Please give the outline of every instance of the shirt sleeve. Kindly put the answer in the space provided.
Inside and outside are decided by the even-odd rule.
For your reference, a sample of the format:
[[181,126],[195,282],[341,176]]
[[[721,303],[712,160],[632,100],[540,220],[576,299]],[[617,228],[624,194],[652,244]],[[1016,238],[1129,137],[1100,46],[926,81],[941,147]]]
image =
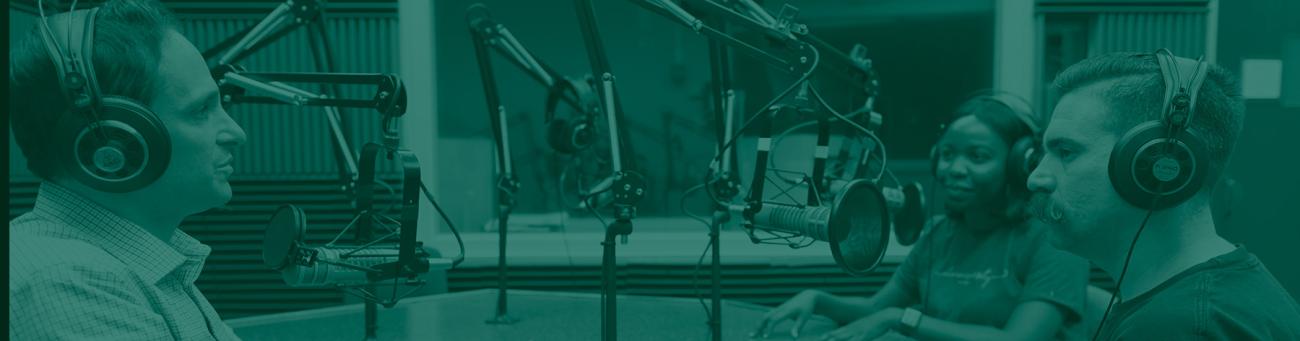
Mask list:
[[150,308],[142,293],[132,290],[131,280],[118,273],[81,267],[61,267],[51,269],[31,277],[9,292],[10,331],[9,338],[13,340],[168,340],[172,339],[164,318]]
[[1082,315],[1090,271],[1090,264],[1082,258],[1058,249],[1048,244],[1045,234],[1040,233],[1028,247],[1035,249],[1029,255],[1024,283],[1025,285],[1018,302],[1025,302],[1037,300],[1052,303],[1061,309],[1067,324],[1079,321]]
[[929,294],[922,292],[921,287],[925,283],[921,283],[922,275],[931,268],[933,258],[932,245],[936,226],[943,226],[943,218],[931,218],[931,226],[927,226],[904,260],[896,270],[890,280],[895,283],[906,293],[918,301],[923,301],[922,295]]

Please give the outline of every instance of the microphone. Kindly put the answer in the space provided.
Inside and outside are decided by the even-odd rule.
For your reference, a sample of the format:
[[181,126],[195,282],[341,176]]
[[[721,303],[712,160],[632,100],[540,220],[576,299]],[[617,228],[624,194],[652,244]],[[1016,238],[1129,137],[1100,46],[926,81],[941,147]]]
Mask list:
[[[801,207],[787,204],[765,203],[759,211],[752,214],[752,218],[748,223],[754,228],[794,233],[829,243],[835,260],[848,273],[856,276],[865,275],[880,263],[889,242],[889,219],[886,196],[871,182],[866,180],[855,180],[844,185],[831,206],[813,206]],[[746,208],[733,206],[732,210],[742,210]]]
[[[358,251],[347,256],[342,255],[356,248],[353,246],[324,246],[315,248],[304,247],[300,249],[312,254],[312,258],[306,266],[297,265],[287,267],[281,270],[282,278],[289,287],[300,288],[313,288],[359,286],[373,282],[369,279],[369,272],[360,269],[367,269],[381,264],[395,262],[398,258],[398,249],[370,249]],[[349,260],[344,264],[344,258]]]
[[[308,246],[303,240],[306,232],[305,215],[301,209],[293,205],[282,205],[272,217],[267,226],[263,248],[263,262],[270,268],[281,272],[282,278],[290,287],[301,288],[343,287],[377,284],[381,280],[404,276],[410,279],[427,270],[405,273],[385,273],[384,266],[399,261],[399,249],[394,245],[373,245],[363,249],[361,245],[329,245],[314,247]],[[450,260],[443,259],[429,260],[431,252],[422,247],[416,250],[416,258],[423,264],[441,268],[451,268]]]
[[[918,239],[926,223],[925,202],[922,186],[917,181],[896,188],[885,186],[879,188],[885,200],[891,218],[894,233],[901,245],[908,246],[914,244]],[[831,180],[827,192],[831,198],[838,193],[840,193],[852,182],[848,181],[835,179]]]

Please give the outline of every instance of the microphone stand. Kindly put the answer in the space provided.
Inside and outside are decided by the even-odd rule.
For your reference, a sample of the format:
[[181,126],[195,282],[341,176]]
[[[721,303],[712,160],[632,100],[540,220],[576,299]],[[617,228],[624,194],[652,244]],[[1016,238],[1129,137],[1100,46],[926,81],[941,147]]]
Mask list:
[[[718,151],[725,153],[718,168],[714,170],[714,178],[709,189],[717,201],[729,204],[739,192],[739,175],[733,167],[736,155],[731,148],[724,149],[728,137],[733,136],[737,101],[735,91],[732,87],[730,75],[731,70],[728,52],[725,46],[711,39],[709,43],[715,118],[718,123],[716,135]],[[721,325],[721,278],[720,231],[723,225],[730,221],[731,216],[728,207],[713,201],[714,210],[710,225],[709,235],[712,252],[712,262],[710,267],[711,283],[711,307],[708,322],[712,341],[722,340]]]
[[627,135],[625,126],[618,124],[622,117],[622,107],[615,90],[615,80],[601,40],[591,0],[575,0],[575,8],[593,71],[598,77],[600,99],[607,117],[613,174],[611,188],[615,217],[615,221],[607,227],[603,242],[602,281],[603,312],[602,317],[602,340],[609,341],[617,340],[617,284],[616,271],[617,265],[615,237],[622,236],[621,243],[627,243],[627,237],[633,230],[633,219],[636,214],[636,206],[646,194],[647,189],[645,177],[635,171],[629,170],[637,168],[635,160],[631,158],[625,162],[622,156],[625,152],[631,155],[636,155],[630,143],[626,141]]
[[[227,38],[201,53],[215,76],[222,70],[242,61],[253,53],[274,42],[300,27],[306,26],[308,30],[308,38],[314,63],[319,71],[329,73],[336,69],[331,46],[326,35],[324,1],[316,0],[286,0],[275,8],[262,20]],[[344,193],[353,193],[356,185],[355,180],[358,173],[357,164],[348,138],[350,134],[342,129],[347,124],[338,107],[324,106],[332,139],[340,182]],[[342,93],[341,88],[336,84],[331,84],[321,90],[324,95],[335,96]]]
[[[391,74],[321,73],[249,73],[234,65],[227,64],[214,68],[213,72],[221,91],[223,104],[228,105],[239,103],[285,104],[297,106],[313,106],[375,109],[382,117],[384,128],[382,146],[370,142],[362,148],[362,160],[368,167],[360,169],[356,178],[356,209],[360,218],[355,237],[356,243],[363,246],[359,250],[379,242],[371,239],[375,156],[381,148],[386,150],[389,159],[400,156],[404,167],[403,210],[398,262],[377,265],[378,272],[368,272],[372,280],[366,287],[367,292],[374,292],[374,281],[405,276],[409,279],[429,269],[428,260],[417,256],[415,250],[420,244],[416,239],[418,212],[418,193],[420,189],[419,165],[414,153],[398,148],[399,137],[395,121],[406,113],[407,94],[400,78]],[[321,83],[336,86],[343,84],[360,84],[376,86],[375,95],[370,99],[340,99],[299,89],[285,83]],[[374,299],[366,298],[365,303],[365,336],[367,340],[377,339],[377,307]],[[396,300],[383,302],[389,309],[396,304]],[[250,96],[249,89],[259,94]],[[335,139],[341,143],[347,141]]]
[[[498,295],[495,316],[485,322],[489,324],[512,324],[520,320],[508,315],[507,302],[508,274],[506,265],[508,221],[516,202],[514,197],[520,186],[513,163],[513,155],[510,150],[507,111],[501,102],[490,55],[489,46],[494,49],[546,88],[551,89],[562,77],[545,63],[531,54],[510,32],[505,26],[491,19],[485,5],[472,5],[466,17],[483,85],[493,137],[497,148],[497,164],[500,172],[497,182],[498,206]],[[579,105],[578,95],[565,92],[560,98],[579,110],[587,110]]]
[[[512,162],[513,157],[510,151],[506,109],[500,102],[499,95],[490,59],[485,36],[491,34],[508,36],[509,32],[502,27],[480,30],[471,23],[470,27],[471,37],[483,84],[492,134],[497,148],[497,162],[500,173],[497,180],[499,249],[498,258],[498,296],[495,317],[484,322],[491,324],[512,324],[518,320],[507,315],[507,292],[508,274],[506,267],[507,233],[509,216],[513,209],[515,195],[519,187]],[[553,83],[553,79],[538,79],[544,83]]]
[[[610,189],[613,193],[613,202],[615,214],[615,221],[607,227],[605,237],[601,244],[603,248],[602,277],[604,304],[602,320],[603,340],[617,340],[617,284],[616,271],[617,265],[615,236],[622,236],[621,242],[626,244],[628,235],[634,230],[632,220],[636,214],[636,205],[646,194],[646,180],[638,173],[624,170],[620,150],[617,146],[619,138],[614,101],[606,101],[607,119],[609,123],[610,138],[613,169],[613,181]],[[603,98],[613,99],[613,77],[606,72],[603,76]]]

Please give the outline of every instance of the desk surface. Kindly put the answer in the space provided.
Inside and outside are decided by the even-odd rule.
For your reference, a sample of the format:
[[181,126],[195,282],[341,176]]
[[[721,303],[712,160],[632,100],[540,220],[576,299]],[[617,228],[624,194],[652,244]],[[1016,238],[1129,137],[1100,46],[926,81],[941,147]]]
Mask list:
[[[601,308],[599,294],[566,293],[511,290],[508,297],[509,315],[519,320],[513,325],[492,325],[484,322],[494,316],[497,292],[492,289],[417,297],[404,300],[392,309],[379,308],[378,338],[386,340],[600,340]],[[699,301],[694,299],[619,295],[618,303],[619,340],[709,340],[707,317]],[[363,337],[363,309],[361,303],[343,306],[229,320],[228,323],[243,340],[359,340]],[[723,300],[723,340],[746,340],[756,323],[770,308],[747,303]],[[816,340],[821,334],[833,329],[836,325],[828,319],[819,316],[809,320],[800,340]],[[777,332],[769,340],[791,340],[790,336]],[[776,326],[778,331],[787,331],[790,327],[789,322]]]
[[[555,233],[513,233],[508,236],[507,262],[512,266],[600,266],[603,259],[602,241],[605,234],[596,232],[559,232]],[[662,221],[646,219],[630,237],[629,243],[617,245],[617,264],[683,264],[694,265],[709,239],[703,227],[696,232],[656,232],[654,223],[667,224]],[[794,249],[781,245],[754,244],[743,231],[727,230],[720,233],[721,264],[758,264],[780,266],[794,266],[835,264],[828,242],[816,242],[804,248]],[[460,268],[497,267],[498,233],[463,233],[466,259]],[[902,262],[912,247],[899,244],[891,232],[891,239],[882,260],[883,264]],[[442,233],[428,244],[441,251],[444,257],[453,256],[459,248],[454,237]]]

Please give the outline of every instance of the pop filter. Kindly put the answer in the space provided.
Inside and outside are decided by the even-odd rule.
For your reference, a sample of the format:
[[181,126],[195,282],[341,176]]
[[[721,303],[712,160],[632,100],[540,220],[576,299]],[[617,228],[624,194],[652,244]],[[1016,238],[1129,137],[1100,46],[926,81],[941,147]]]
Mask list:
[[[920,183],[913,182],[900,187],[879,187],[880,191],[884,197],[891,219],[895,236],[901,245],[908,246],[916,242],[924,227],[926,221],[925,208],[925,200]],[[827,191],[828,195],[834,197],[843,192],[851,182],[840,180],[832,180]],[[869,209],[872,207],[865,207],[862,209]]]
[[[902,187],[901,191],[903,198],[901,206],[893,209],[892,212],[894,214],[893,225],[895,234],[900,244],[905,246],[909,246],[913,244],[918,240],[926,222],[926,218],[924,207],[925,203],[921,185],[915,182]],[[891,199],[890,203],[892,206],[893,202]]]
[[829,243],[835,260],[849,274],[857,276],[866,274],[879,264],[889,243],[889,215],[885,197],[873,183],[867,180],[855,180],[845,185],[830,207],[822,206],[799,207],[781,204],[764,204],[763,208],[754,214],[753,223],[756,228],[791,232]]
[[302,210],[292,205],[281,205],[268,223],[265,233],[263,249],[263,262],[273,270],[282,270],[290,263],[289,258],[293,251],[301,246],[305,232],[306,226],[305,215]]

